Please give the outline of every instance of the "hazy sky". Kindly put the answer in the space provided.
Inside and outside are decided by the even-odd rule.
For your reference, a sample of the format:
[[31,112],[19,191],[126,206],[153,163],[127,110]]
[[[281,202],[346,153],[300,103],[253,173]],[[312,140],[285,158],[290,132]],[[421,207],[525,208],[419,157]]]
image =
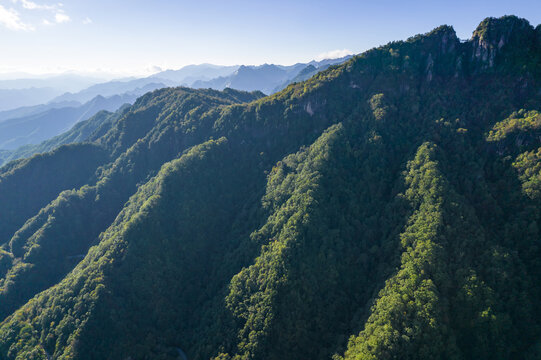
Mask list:
[[62,0],[58,1],[38,0],[0,0],[0,73],[19,71],[39,73],[67,71],[106,71],[125,74],[145,74],[156,68],[177,68],[191,63],[242,64],[279,63],[286,64],[310,60],[331,53],[336,55],[347,52],[357,53],[393,40],[400,40],[419,33],[424,33],[441,24],[453,25],[460,38],[469,38],[477,25],[485,17],[512,14],[527,18],[534,26],[541,22],[541,0],[444,1],[352,0],[321,1],[317,0],[260,1],[256,0],[151,0]]

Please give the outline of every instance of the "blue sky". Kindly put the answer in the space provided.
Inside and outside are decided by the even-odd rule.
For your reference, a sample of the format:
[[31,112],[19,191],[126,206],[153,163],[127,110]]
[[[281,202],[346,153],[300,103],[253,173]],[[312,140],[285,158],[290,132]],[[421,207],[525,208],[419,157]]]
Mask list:
[[12,72],[53,73],[65,71],[89,72],[102,71],[125,75],[141,75],[159,68],[177,68],[192,63],[241,64],[279,63],[286,64],[308,61],[326,53],[337,54],[348,52],[358,53],[393,40],[400,40],[443,24],[453,25],[460,38],[469,38],[477,25],[485,17],[512,14],[527,18],[534,26],[541,23],[541,0],[447,1],[345,0],[319,1],[291,0],[287,1],[203,0],[194,1],[174,0],[59,0],[0,0],[0,48],[2,52],[0,73]]

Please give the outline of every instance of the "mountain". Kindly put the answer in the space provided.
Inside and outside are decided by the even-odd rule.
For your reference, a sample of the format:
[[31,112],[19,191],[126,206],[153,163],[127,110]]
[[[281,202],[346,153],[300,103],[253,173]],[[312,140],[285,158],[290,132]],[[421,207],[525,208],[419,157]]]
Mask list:
[[64,145],[48,153],[10,162],[0,169],[0,353],[2,359],[330,359],[538,359],[541,353],[541,309],[537,305],[541,290],[541,236],[541,26],[533,27],[524,19],[508,16],[483,20],[469,41],[460,42],[451,26],[441,26],[428,33],[373,49],[270,96],[227,89],[223,91],[168,87],[144,95],[112,121],[107,131],[84,143]]
[[196,81],[204,81],[219,77],[227,76],[237,70],[239,66],[224,66],[209,64],[201,64],[197,65],[189,65],[176,70],[165,70],[151,76],[150,78],[161,79],[165,79],[175,83],[175,84],[180,85],[191,86]]
[[23,117],[10,119],[0,122],[0,149],[9,150],[14,150],[21,146],[29,144],[37,144],[50,138],[69,130],[74,125],[80,121],[88,119],[99,111],[103,110],[114,111],[124,104],[134,102],[138,95],[124,94],[106,98],[99,96],[80,106],[55,108],[50,109]]
[[221,90],[225,88],[232,88],[240,90],[249,91],[259,90],[266,94],[271,94],[284,88],[309,65],[322,71],[332,64],[338,64],[343,62],[352,57],[350,56],[338,59],[330,59],[319,62],[313,61],[308,64],[299,63],[289,66],[266,64],[258,66],[240,66],[235,72],[228,76],[223,76],[208,80],[199,80],[194,82],[191,86],[195,88],[211,88]]
[[92,85],[102,82],[100,79],[96,78],[73,74],[59,74],[61,75],[45,76],[37,78],[27,77],[11,79],[4,79],[0,80],[0,89],[17,89],[40,88],[52,88],[58,91],[64,92],[69,91],[79,91]]
[[28,158],[35,154],[49,152],[63,145],[68,144],[91,141],[99,137],[109,130],[113,124],[123,113],[130,105],[125,104],[117,111],[113,113],[105,110],[101,110],[89,119],[76,123],[72,128],[65,132],[42,142],[38,144],[29,144],[21,146],[14,150],[10,151],[4,150],[0,152],[0,166],[11,161],[23,158]]
[[60,94],[61,94],[61,91],[50,87],[42,87],[38,88],[32,87],[34,88],[18,89],[0,89],[0,111],[9,110],[25,106],[31,106],[45,103],[49,101]]
[[[92,94],[98,94],[94,96],[111,97],[117,95],[127,97],[136,97],[155,89],[165,87],[165,85],[160,83],[147,82],[146,80],[134,79],[127,84],[124,82],[109,84],[108,83],[95,85],[90,89],[86,89],[79,94],[62,95],[66,98],[71,98],[71,100],[62,100],[57,98],[52,101],[45,104],[41,104],[32,106],[26,106],[4,111],[0,111],[0,122],[9,119],[20,118],[41,113],[47,110],[68,107],[77,107],[84,104],[86,99]],[[147,83],[140,88],[136,86]],[[102,92],[109,95],[101,95],[100,92]],[[122,92],[123,89],[128,89],[128,91]],[[115,91],[121,91],[118,93]],[[135,98],[131,101],[132,103]]]
[[[19,108],[7,111],[0,112],[0,138],[0,149],[12,151],[3,154],[0,158],[0,165],[7,161],[24,157],[43,151],[49,151],[61,144],[69,143],[73,140],[80,141],[84,140],[79,131],[83,128],[77,129],[73,132],[68,131],[72,126],[80,121],[87,119],[102,110],[114,111],[125,104],[131,104],[141,95],[156,88],[162,88],[162,84],[149,83],[145,86],[117,95],[110,96],[106,98],[100,95],[83,104],[73,100]],[[88,135],[90,128],[86,127],[83,133]],[[61,136],[55,137],[64,132],[68,133]],[[96,122],[89,122],[95,125]]]
[[121,80],[111,81],[94,85],[87,88],[76,93],[66,93],[51,100],[51,103],[74,101],[81,103],[84,103],[89,101],[97,96],[108,97],[121,94],[130,94],[128,93],[140,94],[174,84],[167,80],[154,78],[140,78],[142,79]]
[[277,86],[272,92],[276,92],[286,88],[289,84],[297,82],[301,82],[307,80],[319,72],[325,70],[331,66],[341,63],[352,57],[348,56],[341,59],[324,60],[320,62],[314,62],[314,61],[310,63],[296,74],[293,78],[289,78],[280,85]]
[[0,80],[0,121],[3,120],[1,113],[6,111],[23,107],[37,107],[68,91],[79,91],[91,85],[98,83],[98,79],[84,76],[67,74],[52,76],[46,76],[42,78],[21,78]]
[[0,166],[9,158],[10,152],[6,150],[0,150]]
[[16,118],[20,118],[36,114],[52,109],[66,107],[76,107],[82,105],[80,102],[74,101],[67,101],[65,102],[61,102],[42,104],[30,106],[25,106],[9,110],[0,111],[0,122],[6,120]]
[[[248,66],[222,66],[209,64],[189,65],[177,70],[169,70],[163,71],[146,78],[117,80],[98,84],[89,87],[76,93],[66,93],[51,100],[46,106],[54,106],[58,103],[75,102],[84,103],[99,95],[106,97],[129,92],[144,93],[140,90],[150,91],[168,86],[176,86],[180,85],[198,88],[211,88],[222,90],[227,87],[248,91],[260,91],[271,93],[286,86],[306,65],[301,63],[290,66],[274,65]],[[324,60],[320,62],[312,61],[311,65],[323,70],[331,64],[340,63],[351,57],[346,57],[341,59]],[[0,122],[3,116],[0,111]]]
[[287,80],[291,72],[286,68],[277,65],[267,64],[257,66],[241,66],[230,76],[211,80],[207,82],[199,81],[193,84],[193,87],[200,88],[210,87],[212,88],[223,89],[227,87],[247,91],[259,90],[267,94],[272,93],[275,87]]

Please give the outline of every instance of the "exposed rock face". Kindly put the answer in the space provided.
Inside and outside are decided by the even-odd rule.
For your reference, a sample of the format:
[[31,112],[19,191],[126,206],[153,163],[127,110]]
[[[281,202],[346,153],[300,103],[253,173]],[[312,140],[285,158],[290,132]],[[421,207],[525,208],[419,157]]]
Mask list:
[[306,112],[311,116],[314,114],[314,110],[313,110],[311,102],[308,102],[305,107]]
[[472,50],[472,61],[482,63],[481,68],[486,69],[494,67],[496,59],[500,52],[503,51],[506,45],[512,43],[516,45],[527,42],[529,38],[533,35],[534,30],[527,20],[512,16],[506,16],[501,18],[488,18],[483,21],[474,32],[471,40]]
[[449,29],[443,33],[441,41],[441,50],[443,54],[454,51],[459,40],[458,39],[456,35],[456,33],[452,27],[449,27]]
[[[482,21],[474,32],[471,39],[461,42],[452,27],[445,25],[437,28],[425,35],[422,41],[423,47],[420,53],[424,60],[424,65],[421,69],[427,82],[431,82],[440,75],[447,73],[449,69],[454,68],[452,75],[456,77],[475,73],[492,72],[498,66],[502,66],[508,71],[523,71],[519,69],[513,69],[514,59],[526,56],[541,43],[541,24],[535,28],[526,20],[513,16],[505,16],[500,18],[488,18]],[[527,65],[529,73],[537,73],[540,68],[541,59],[533,58]],[[408,58],[404,62],[404,69],[409,66]],[[417,41],[416,36],[408,41]]]
[[319,111],[322,107],[326,105],[326,101],[325,99],[321,100],[313,99],[307,102],[304,106],[304,110],[311,116],[312,116]]
[[427,80],[429,83],[432,79],[433,75],[432,70],[433,70],[434,62],[432,56],[432,54],[429,54],[427,62],[426,72]]
[[457,58],[455,69],[456,69],[455,72],[454,77],[457,78],[461,73],[463,69],[462,61],[462,56],[461,56]]
[[455,52],[460,41],[459,40],[453,27],[445,25],[437,28],[427,35],[431,41],[427,41],[430,43],[432,49],[438,49],[439,53],[433,55],[443,55]]
[[[460,42],[453,27],[445,25],[437,28],[425,35],[422,41],[423,45],[423,50],[419,53],[426,59],[425,66],[423,69],[426,81],[431,82],[437,74],[441,73],[441,71],[446,71],[448,60],[454,61],[454,59],[457,55],[457,51],[460,46]],[[404,60],[404,68],[409,68],[409,59]],[[416,41],[416,37],[410,39],[410,41]]]

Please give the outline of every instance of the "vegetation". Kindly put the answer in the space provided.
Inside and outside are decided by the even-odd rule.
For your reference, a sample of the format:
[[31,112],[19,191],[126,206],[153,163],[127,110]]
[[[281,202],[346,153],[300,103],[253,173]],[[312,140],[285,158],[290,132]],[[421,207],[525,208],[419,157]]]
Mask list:
[[[0,357],[4,359],[179,359],[185,354],[191,359],[493,359],[538,358],[541,347],[541,309],[536,305],[541,294],[541,249],[539,245],[541,217],[540,73],[531,66],[541,55],[541,39],[526,20],[508,17],[484,20],[469,42],[460,42],[450,26],[442,26],[429,33],[368,51],[339,66],[334,66],[269,97],[232,90],[163,89],[146,94],[86,138],[87,143],[61,147],[50,153],[8,163],[0,172],[0,211],[12,221],[1,224],[0,273]],[[90,159],[73,174],[60,170],[84,156]],[[39,175],[44,194],[33,194],[31,186]],[[484,46],[505,34],[505,46]],[[12,193],[24,200],[19,206]]]
[[89,119],[80,122],[75,125],[68,131],[36,145],[24,145],[12,151],[6,151],[4,157],[0,152],[0,165],[18,159],[30,157],[35,154],[48,152],[53,150],[62,145],[90,141],[97,139],[107,132],[112,125],[122,114],[124,110],[129,107],[127,105],[115,113],[111,113],[106,111],[101,111]]
[[515,112],[509,117],[504,120],[497,123],[490,132],[487,139],[489,141],[500,141],[506,138],[511,134],[520,132],[535,136],[539,134],[541,130],[541,114],[537,111],[533,110],[528,112],[522,109],[521,111]]

